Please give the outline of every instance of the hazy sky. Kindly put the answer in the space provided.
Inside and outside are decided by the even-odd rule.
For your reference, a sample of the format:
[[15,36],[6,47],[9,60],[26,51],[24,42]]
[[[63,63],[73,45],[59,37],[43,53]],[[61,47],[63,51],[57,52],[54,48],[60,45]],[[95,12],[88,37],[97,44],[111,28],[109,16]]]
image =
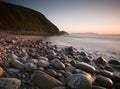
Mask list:
[[31,8],[38,11],[42,13],[52,22],[61,30],[64,30],[71,33],[75,33],[79,32],[80,33],[91,32],[109,34],[120,34],[120,0],[2,0],[8,2],[21,5],[27,7]]

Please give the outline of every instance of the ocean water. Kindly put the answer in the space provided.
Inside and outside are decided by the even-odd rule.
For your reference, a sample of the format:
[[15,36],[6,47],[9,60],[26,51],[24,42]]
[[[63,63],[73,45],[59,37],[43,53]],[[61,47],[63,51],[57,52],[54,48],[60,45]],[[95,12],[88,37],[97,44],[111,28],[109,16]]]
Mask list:
[[114,58],[116,58],[120,60],[120,35],[106,35],[90,34],[69,34],[71,35],[63,36],[56,36],[50,37],[46,40],[49,41],[53,42],[52,43],[57,45],[61,47],[68,46],[73,46],[75,48],[79,51],[84,50],[88,52],[98,52],[98,53],[103,55],[112,56]]

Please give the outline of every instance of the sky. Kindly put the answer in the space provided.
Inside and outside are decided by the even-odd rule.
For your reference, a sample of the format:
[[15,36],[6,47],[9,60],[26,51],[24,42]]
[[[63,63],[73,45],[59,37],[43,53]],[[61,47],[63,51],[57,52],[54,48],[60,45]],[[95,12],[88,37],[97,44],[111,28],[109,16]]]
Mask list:
[[33,9],[42,13],[43,14],[53,23],[61,30],[67,31],[69,33],[85,33],[92,32],[102,34],[120,34],[120,0],[1,0],[4,1],[12,3],[19,5],[20,5]]

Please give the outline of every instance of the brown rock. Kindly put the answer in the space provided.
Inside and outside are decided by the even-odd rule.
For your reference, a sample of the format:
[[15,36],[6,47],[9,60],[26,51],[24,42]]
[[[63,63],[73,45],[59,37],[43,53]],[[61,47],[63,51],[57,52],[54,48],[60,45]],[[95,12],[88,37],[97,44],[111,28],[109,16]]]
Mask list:
[[51,89],[55,87],[61,86],[62,84],[60,81],[49,75],[44,72],[38,70],[34,72],[31,77],[34,84],[36,86],[42,89]]
[[0,78],[3,74],[3,70],[0,66]]
[[110,88],[113,86],[113,83],[111,79],[106,77],[100,76],[99,75],[96,79],[96,81],[99,85],[103,87]]

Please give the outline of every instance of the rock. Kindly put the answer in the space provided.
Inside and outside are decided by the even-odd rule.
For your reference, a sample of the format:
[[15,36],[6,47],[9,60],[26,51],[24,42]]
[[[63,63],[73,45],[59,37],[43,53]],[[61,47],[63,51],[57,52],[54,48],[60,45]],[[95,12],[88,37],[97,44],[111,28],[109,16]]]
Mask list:
[[32,71],[38,68],[37,67],[35,64],[31,63],[26,63],[25,62],[24,67],[27,71]]
[[77,62],[75,67],[89,73],[93,73],[92,74],[96,71],[95,67],[93,67],[93,66],[83,62],[79,62],[78,64]]
[[113,83],[111,79],[106,77],[101,76],[97,76],[96,81],[96,83],[100,84],[99,85],[103,87],[110,88],[113,86]]
[[92,89],[106,89],[106,88],[99,86],[93,86]]
[[9,68],[7,70],[8,73],[13,74],[17,74],[21,71],[19,69]]
[[53,61],[52,59],[51,65],[58,69],[64,69],[65,67],[65,65],[58,59],[54,59]]
[[45,57],[41,57],[43,56],[39,57],[39,60],[43,60],[48,62],[49,59]]
[[85,52],[80,52],[80,55],[84,57],[84,56],[88,56],[89,55]]
[[116,70],[120,71],[120,61],[116,60],[112,60],[108,62],[111,67]]
[[10,89],[19,89],[20,85],[21,85],[21,81],[19,79],[13,78],[0,78],[0,86],[1,88]]
[[86,56],[82,58],[83,61],[87,63],[88,63],[90,62],[90,58],[87,56]]
[[38,63],[39,66],[42,67],[47,67],[51,64],[50,63],[44,60],[39,60]]
[[27,61],[30,63],[32,63],[37,64],[38,62],[38,60],[36,59],[31,59]]
[[96,61],[95,59],[95,63],[102,64],[100,65],[105,65],[107,63],[106,59],[102,58],[104,57],[99,57]]
[[24,67],[24,64],[16,59],[12,59],[10,62],[10,64],[16,68],[21,69],[25,68]]
[[0,78],[3,74],[3,70],[0,66]]
[[61,59],[65,61],[63,62],[69,63],[73,60],[67,56],[63,56]]
[[107,63],[115,65],[120,65],[120,62],[117,60],[111,60]]
[[65,71],[72,72],[76,69],[72,66],[69,66],[65,68]]
[[77,50],[71,46],[65,49],[69,52],[75,52]]
[[13,54],[9,55],[11,56],[11,58],[15,60],[15,59],[19,59],[17,55]]
[[63,86],[58,87],[52,88],[53,89],[67,89]]
[[56,71],[52,69],[48,69],[47,72],[48,74],[54,77],[58,76],[57,75],[57,72]]
[[112,72],[106,70],[102,70],[101,69],[100,74],[106,77],[111,78],[113,74]]
[[75,74],[68,76],[66,79],[66,83],[69,88],[70,86],[70,89],[92,89],[93,78],[89,76],[81,74]]
[[120,83],[116,83],[118,84],[115,84],[114,88],[115,86],[115,89],[120,89]]
[[51,89],[55,87],[61,86],[62,84],[60,81],[49,75],[44,72],[38,70],[34,72],[31,77],[32,78],[32,82],[33,82],[35,86],[39,87],[41,89]]
[[56,55],[57,55],[54,50],[48,50],[47,53],[55,56]]
[[113,74],[113,76],[111,78],[114,83],[120,83],[120,75]]

